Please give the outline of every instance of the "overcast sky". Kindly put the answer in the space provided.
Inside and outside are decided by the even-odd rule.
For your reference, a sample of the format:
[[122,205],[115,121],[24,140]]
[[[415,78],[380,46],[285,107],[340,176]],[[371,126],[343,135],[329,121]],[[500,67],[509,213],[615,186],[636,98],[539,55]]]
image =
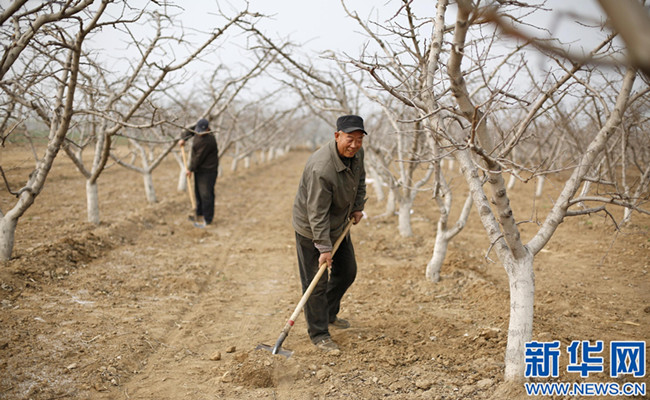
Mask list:
[[[318,54],[327,50],[342,51],[355,56],[366,39],[357,23],[347,16],[338,0],[306,0],[298,1],[280,0],[276,1],[262,0],[249,0],[249,9],[273,17],[260,21],[259,28],[271,37],[279,39],[289,39],[293,42],[303,44],[302,50],[306,53]],[[592,22],[597,25],[602,19],[602,12],[596,0],[548,0],[544,6],[553,11],[538,13],[528,18],[534,24],[549,30],[551,34],[560,38],[574,50],[583,48],[588,51],[601,41],[604,34],[596,34],[594,29],[586,29],[581,24]],[[195,0],[180,3],[185,8],[183,19],[186,23],[192,22],[206,30],[215,25],[216,0]],[[364,19],[370,19],[383,23],[395,13],[397,2],[358,0],[346,0],[347,9],[356,11]],[[429,0],[423,1],[415,0],[413,6],[417,14],[423,16],[432,16],[435,12],[435,2]],[[242,0],[232,0],[227,4],[220,0],[221,8],[231,15],[234,13],[234,9],[244,4]],[[454,4],[448,14],[451,19],[447,23],[453,23]],[[575,23],[579,17],[582,23]],[[544,33],[537,31],[540,36]]]
[[[357,23],[346,15],[339,0],[275,0],[248,0],[249,9],[270,16],[259,21],[258,28],[270,37],[278,41],[289,40],[302,46],[298,49],[304,58],[309,56],[314,63],[319,63],[318,54],[328,50],[344,52],[353,57],[358,55],[361,47],[367,40]],[[552,11],[537,14],[529,19],[532,24],[548,29],[552,35],[561,38],[573,51],[583,48],[588,51],[602,41],[603,34],[594,29],[587,29],[575,21],[579,17],[582,23],[598,24],[602,19],[602,13],[596,0],[548,0],[545,7]],[[176,23],[204,32],[209,32],[224,25],[223,18],[218,17],[218,4],[226,15],[232,16],[245,5],[245,0],[231,0],[227,3],[221,0],[176,1],[179,6]],[[194,63],[188,68],[195,72],[208,69],[213,65],[224,63],[234,69],[248,58],[246,50],[245,35],[229,35],[228,42],[223,43],[218,51],[201,55],[201,63]],[[369,19],[383,23],[395,14],[399,1],[346,0],[347,9],[355,11],[365,20]],[[412,3],[417,15],[429,17],[435,14],[435,2],[430,0],[417,0]],[[544,57],[532,55],[531,59],[536,67],[543,68]],[[455,6],[451,5],[448,13],[449,19],[446,23],[452,23],[455,16]],[[114,38],[109,37],[101,43],[106,46]],[[432,26],[428,25],[424,34],[428,36]],[[544,36],[542,31],[536,31],[536,35]]]
[[[347,17],[339,1],[335,0],[272,1],[264,0],[250,0],[250,9],[274,16],[272,19],[262,22],[267,33],[289,38],[302,43],[307,43],[308,47],[317,51],[331,50],[356,51],[365,40],[356,22]],[[584,45],[590,48],[600,40],[592,32],[585,34],[587,30],[575,21],[579,17],[583,23],[591,21],[598,23],[602,17],[602,11],[595,0],[548,0],[544,7],[552,10],[529,17],[531,22],[546,28],[565,42],[578,46]],[[354,10],[363,18],[371,17],[376,21],[384,22],[395,13],[398,2],[386,2],[362,0],[347,0],[346,4],[349,10]],[[435,2],[430,0],[422,1],[415,0],[413,6],[418,16],[433,16],[435,12]],[[453,23],[455,6],[451,5],[448,14],[452,19],[446,23]]]

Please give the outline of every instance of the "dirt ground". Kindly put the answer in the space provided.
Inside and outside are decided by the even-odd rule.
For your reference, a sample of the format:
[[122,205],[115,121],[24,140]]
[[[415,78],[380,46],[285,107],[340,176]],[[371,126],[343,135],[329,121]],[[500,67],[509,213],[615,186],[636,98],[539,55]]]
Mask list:
[[[340,316],[351,321],[351,329],[331,331],[342,350],[340,356],[319,353],[309,341],[302,315],[283,345],[296,353],[288,359],[255,349],[258,343],[273,344],[300,297],[294,238],[290,221],[291,205],[308,151],[297,151],[268,163],[225,173],[218,181],[215,227],[196,229],[187,220],[191,207],[186,193],[176,191],[178,167],[170,158],[153,177],[160,202],[146,205],[141,177],[115,165],[104,172],[99,182],[102,225],[96,226],[86,223],[85,182],[64,155],[60,154],[42,194],[19,222],[13,259],[0,266],[0,399],[497,399],[502,388],[509,305],[507,277],[501,265],[484,258],[489,243],[474,210],[466,229],[452,242],[439,284],[427,282],[423,276],[434,242],[437,208],[427,192],[418,196],[413,215],[414,237],[399,238],[396,216],[383,216],[384,204],[377,201],[369,185],[368,217],[351,230],[359,265],[358,278],[344,299]],[[650,217],[639,215],[619,233],[602,215],[569,218],[535,260],[536,288],[534,338],[541,341],[560,340],[564,349],[572,340],[650,340]],[[547,184],[547,196],[534,202],[534,182],[516,185],[511,199],[518,221],[542,219],[560,185],[552,181]],[[29,162],[19,162],[19,152],[3,150],[1,162],[15,189],[29,172]],[[5,212],[14,200],[2,187],[0,207]],[[523,237],[530,237],[538,227],[533,223],[520,224]],[[581,381],[579,377],[562,371],[560,381]],[[611,381],[607,374],[589,377],[592,381]],[[647,377],[629,381],[650,383]]]

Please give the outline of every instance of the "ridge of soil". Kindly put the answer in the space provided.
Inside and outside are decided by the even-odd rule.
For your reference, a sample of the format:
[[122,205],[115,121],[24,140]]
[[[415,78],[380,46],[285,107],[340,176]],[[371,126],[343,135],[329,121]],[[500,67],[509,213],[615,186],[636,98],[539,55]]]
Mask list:
[[[521,385],[504,385],[502,380],[509,313],[508,280],[501,266],[484,258],[489,244],[474,210],[465,229],[451,243],[439,284],[425,281],[424,271],[433,247],[438,210],[425,193],[417,197],[412,218],[414,237],[399,238],[396,217],[382,215],[384,208],[368,185],[367,218],[351,229],[360,273],[343,300],[341,316],[351,321],[351,329],[331,331],[342,351],[340,355],[321,354],[309,341],[302,315],[282,346],[295,352],[289,360],[254,348],[260,343],[273,344],[301,296],[290,216],[295,191],[308,151],[293,151],[287,156],[218,178],[215,225],[206,229],[195,229],[187,219],[190,209],[186,193],[176,191],[178,168],[173,160],[164,162],[153,177],[161,202],[151,205],[145,203],[141,181],[135,173],[115,167],[104,171],[99,182],[102,225],[85,224],[85,184],[67,159],[59,157],[42,194],[19,222],[13,259],[0,267],[0,399],[262,399],[387,398],[398,399],[478,399],[523,397]],[[567,218],[535,261],[536,287],[534,338],[540,341],[560,340],[565,347],[573,340],[648,340],[650,317],[650,238],[650,217],[639,214],[618,234],[608,220],[597,215]],[[541,220],[551,204],[550,198],[537,199],[532,210],[534,183],[517,185],[510,194],[516,217]],[[532,223],[520,225],[523,238],[532,236],[538,227]],[[13,202],[5,190],[0,193],[0,206],[4,210]],[[559,381],[579,381],[579,377],[562,371]],[[16,154],[4,155],[3,167],[11,166]],[[588,380],[610,381],[605,374],[596,374]],[[17,177],[20,165],[5,169]],[[648,378],[618,380],[650,383]],[[548,192],[560,190],[550,182]],[[463,203],[460,190],[454,202]]]

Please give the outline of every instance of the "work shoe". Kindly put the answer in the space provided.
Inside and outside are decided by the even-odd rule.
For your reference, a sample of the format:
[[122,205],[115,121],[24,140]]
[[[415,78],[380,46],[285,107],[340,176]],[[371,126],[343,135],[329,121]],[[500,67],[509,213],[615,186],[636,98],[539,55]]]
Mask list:
[[339,329],[346,329],[350,327],[350,323],[347,320],[343,319],[337,317],[334,321],[329,323],[329,325]]
[[316,347],[326,352],[339,351],[340,351],[338,346],[330,337],[323,339],[315,343]]
[[207,225],[203,222],[195,222],[193,223],[194,227],[201,228],[205,228],[206,226]]

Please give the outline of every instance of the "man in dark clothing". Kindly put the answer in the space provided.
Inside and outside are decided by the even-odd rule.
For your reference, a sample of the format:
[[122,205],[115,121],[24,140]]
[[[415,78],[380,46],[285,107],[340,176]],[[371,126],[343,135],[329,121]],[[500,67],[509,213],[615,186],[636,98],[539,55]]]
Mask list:
[[215,199],[214,188],[217,179],[219,163],[218,147],[215,137],[210,131],[207,119],[200,119],[195,126],[191,128],[194,131],[186,131],[180,142],[180,146],[184,146],[186,140],[194,136],[192,144],[190,162],[188,168],[187,175],[194,174],[194,187],[196,202],[196,208],[195,212],[196,216],[194,224],[197,227],[204,227],[212,223],[214,216],[214,207]]
[[304,308],[310,339],[320,349],[326,351],[338,350],[338,345],[331,340],[329,326],[344,329],[350,326],[347,321],[337,317],[340,309],[341,299],[356,277],[357,267],[353,246],[349,234],[342,241],[336,253],[332,256],[333,244],[344,229],[349,219],[353,219],[356,225],[362,218],[366,192],[364,162],[363,139],[366,134],[362,118],[355,115],[346,115],[337,119],[337,128],[334,139],[311,155],[306,164],[293,205],[293,224],[296,234],[297,251],[302,288],[304,293],[322,264],[327,263],[330,268],[329,277],[324,273],[306,303]]

